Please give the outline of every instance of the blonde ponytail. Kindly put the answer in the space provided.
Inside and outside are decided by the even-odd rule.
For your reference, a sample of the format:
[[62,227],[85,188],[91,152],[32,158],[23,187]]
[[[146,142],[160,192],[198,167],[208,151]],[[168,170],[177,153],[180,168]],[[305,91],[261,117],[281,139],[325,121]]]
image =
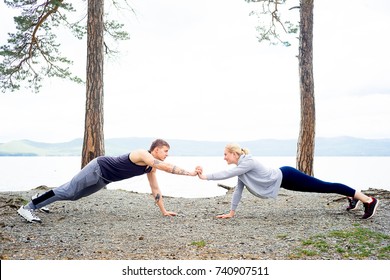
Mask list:
[[241,148],[238,144],[234,143],[229,143],[231,144],[227,144],[225,148],[230,152],[233,153],[235,153],[241,156],[242,155],[244,154],[245,155],[249,154],[249,150],[246,148]]
[[249,149],[245,148],[241,148],[242,153],[246,155],[249,154]]

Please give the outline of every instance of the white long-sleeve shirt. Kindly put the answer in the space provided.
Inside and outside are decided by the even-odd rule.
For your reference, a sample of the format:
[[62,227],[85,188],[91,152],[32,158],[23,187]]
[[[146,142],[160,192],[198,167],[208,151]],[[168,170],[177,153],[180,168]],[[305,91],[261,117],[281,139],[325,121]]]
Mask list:
[[233,194],[231,205],[231,210],[236,210],[237,207],[241,199],[244,186],[255,196],[263,198],[276,198],[280,188],[282,180],[282,173],[280,169],[272,169],[266,167],[256,160],[250,155],[240,155],[237,166],[231,169],[209,174],[206,174],[207,180],[222,180],[238,176],[238,180],[237,185]]

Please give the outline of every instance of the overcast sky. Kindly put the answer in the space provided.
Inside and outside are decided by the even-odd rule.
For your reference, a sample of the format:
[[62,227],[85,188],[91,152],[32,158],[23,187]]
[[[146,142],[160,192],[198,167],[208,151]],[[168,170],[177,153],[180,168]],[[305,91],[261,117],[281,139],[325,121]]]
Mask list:
[[[300,117],[297,49],[297,40],[290,48],[257,42],[256,17],[249,15],[250,11],[258,9],[257,5],[247,3],[243,0],[141,0],[130,0],[136,14],[128,13],[118,19],[125,20],[131,39],[120,44],[121,56],[105,62],[105,138],[124,137],[158,137],[172,139],[240,141],[266,138],[293,139],[298,138]],[[388,50],[390,41],[390,0],[354,1],[315,1],[314,20],[314,65],[316,112],[316,137],[350,136],[368,138],[390,138],[390,58]],[[40,93],[23,92],[0,94],[0,142],[22,139],[50,142],[61,142],[83,137],[84,123],[85,87],[53,79],[48,81]],[[85,76],[85,42],[78,42],[68,38],[62,44],[63,52],[75,60],[75,71]],[[2,1],[0,7],[1,14],[0,39],[2,45],[13,23]],[[297,8],[288,15],[299,15]],[[293,7],[297,1],[288,1]]]

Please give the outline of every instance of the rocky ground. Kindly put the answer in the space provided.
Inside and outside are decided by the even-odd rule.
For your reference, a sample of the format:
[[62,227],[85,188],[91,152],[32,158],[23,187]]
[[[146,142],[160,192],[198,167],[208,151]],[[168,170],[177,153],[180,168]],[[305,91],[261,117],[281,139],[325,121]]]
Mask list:
[[[380,203],[377,213],[372,219],[362,221],[363,207],[353,212],[346,212],[347,200],[338,195],[301,193],[282,190],[277,199],[264,200],[255,197],[245,190],[235,218],[226,220],[215,219],[215,215],[228,212],[230,205],[231,191],[224,196],[209,198],[164,198],[166,209],[177,212],[178,216],[171,218],[161,216],[150,195],[134,193],[120,190],[103,190],[86,198],[73,202],[58,202],[50,205],[51,213],[37,213],[43,222],[40,224],[28,223],[17,214],[16,210],[36,193],[45,191],[36,189],[26,192],[0,192],[1,235],[0,260],[31,260],[35,259],[56,260],[140,259],[157,260],[257,259],[279,260],[294,259],[335,259],[346,258],[330,250],[326,250],[320,254],[308,255],[298,254],[303,242],[314,236],[325,235],[334,230],[352,230],[356,228],[368,229],[389,236],[390,232],[390,192],[376,189],[370,189],[364,192],[378,198]],[[389,248],[390,240],[385,238],[378,247]],[[328,236],[325,241],[331,244],[339,241]],[[375,254],[367,256],[367,260],[382,258]],[[388,251],[384,258],[390,255]]]

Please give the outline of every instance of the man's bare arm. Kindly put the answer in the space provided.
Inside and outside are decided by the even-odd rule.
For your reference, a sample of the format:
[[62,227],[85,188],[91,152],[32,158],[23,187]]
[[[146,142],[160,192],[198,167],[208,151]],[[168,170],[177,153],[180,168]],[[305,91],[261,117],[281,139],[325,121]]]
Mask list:
[[159,160],[155,159],[153,165],[153,167],[169,172],[173,174],[180,175],[188,175],[186,176],[193,175],[191,176],[198,174],[194,171],[195,172],[190,172],[179,167],[178,166],[163,162]]
[[156,176],[155,171],[153,171],[147,174],[147,175],[151,189],[153,197],[154,197],[156,205],[158,206],[161,212],[164,216],[176,216],[177,214],[173,212],[169,211],[166,210],[164,204],[162,195],[160,190],[158,184]]

